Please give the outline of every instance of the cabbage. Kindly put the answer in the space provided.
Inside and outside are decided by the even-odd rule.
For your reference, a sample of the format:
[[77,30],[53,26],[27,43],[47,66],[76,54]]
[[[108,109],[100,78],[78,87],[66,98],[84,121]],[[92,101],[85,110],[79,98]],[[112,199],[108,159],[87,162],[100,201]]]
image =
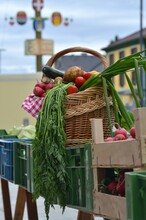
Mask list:
[[8,131],[8,135],[16,135],[18,138],[23,139],[34,139],[35,135],[35,130],[36,132],[35,126],[31,125],[26,126],[22,125],[20,126],[15,126],[11,129]]

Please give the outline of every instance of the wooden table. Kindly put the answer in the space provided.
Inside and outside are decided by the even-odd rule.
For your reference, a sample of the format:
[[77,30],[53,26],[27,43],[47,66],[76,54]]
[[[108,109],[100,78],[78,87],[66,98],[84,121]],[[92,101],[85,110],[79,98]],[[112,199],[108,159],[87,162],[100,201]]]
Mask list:
[[4,212],[5,220],[22,220],[23,218],[25,205],[25,201],[27,206],[28,219],[31,220],[38,220],[38,215],[36,202],[33,202],[32,199],[32,194],[23,188],[19,186],[18,189],[17,197],[16,202],[15,210],[14,214],[14,218],[13,219],[11,205],[9,188],[9,184],[7,180],[3,179],[1,179],[1,187],[3,203]]
[[[18,186],[18,191],[16,200],[16,204],[15,208],[14,217],[12,216],[12,212],[11,205],[9,187],[9,183],[7,180],[3,179],[1,179],[1,187],[3,203],[4,213],[5,220],[23,220],[23,219],[25,204],[25,202],[27,206],[28,220],[39,220],[38,215],[37,207],[36,202],[33,202],[32,199],[32,193],[29,192],[22,187]],[[78,212],[77,220],[94,220],[93,214],[90,213],[86,213],[80,210]]]

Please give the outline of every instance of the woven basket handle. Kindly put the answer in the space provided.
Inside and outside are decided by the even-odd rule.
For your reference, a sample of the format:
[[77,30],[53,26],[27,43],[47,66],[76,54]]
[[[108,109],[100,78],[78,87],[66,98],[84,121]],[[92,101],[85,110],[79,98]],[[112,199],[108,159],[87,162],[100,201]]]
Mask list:
[[98,58],[103,64],[105,68],[108,66],[107,61],[103,55],[102,55],[98,52],[94,50],[88,48],[76,47],[71,47],[73,48],[68,48],[61,51],[57,53],[50,58],[46,64],[46,65],[51,67],[56,60],[60,57],[68,53],[75,52],[84,52],[89,53],[97,57],[98,57]]

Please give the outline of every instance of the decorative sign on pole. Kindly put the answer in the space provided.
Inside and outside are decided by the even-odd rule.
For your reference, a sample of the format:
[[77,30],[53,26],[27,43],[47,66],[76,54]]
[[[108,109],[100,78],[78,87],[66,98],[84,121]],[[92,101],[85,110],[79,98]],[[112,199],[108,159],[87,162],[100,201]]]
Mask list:
[[21,25],[25,24],[27,21],[27,16],[25,12],[23,11],[19,11],[16,16],[17,23]]
[[53,55],[54,46],[54,42],[53,40],[45,39],[28,39],[30,40],[26,40],[25,43],[25,55]]
[[44,6],[44,0],[34,0],[32,1],[33,9],[36,11],[41,11]]
[[44,24],[45,26],[44,21],[44,20],[40,18],[39,18],[33,21],[33,27],[35,31],[40,32],[44,29]]
[[52,13],[52,14],[51,18],[53,25],[57,26],[61,24],[62,22],[62,16],[60,12],[56,12]]

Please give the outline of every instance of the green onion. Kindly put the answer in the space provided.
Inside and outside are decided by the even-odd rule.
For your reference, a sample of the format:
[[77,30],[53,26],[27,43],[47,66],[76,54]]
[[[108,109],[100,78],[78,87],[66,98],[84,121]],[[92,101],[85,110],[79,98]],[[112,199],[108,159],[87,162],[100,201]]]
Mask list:
[[140,107],[140,103],[139,102],[136,94],[134,88],[130,79],[128,75],[125,73],[126,79],[128,83],[130,89],[133,97],[135,101],[136,107]]
[[136,80],[138,92],[139,98],[142,99],[143,97],[142,89],[140,77],[140,72],[138,66],[138,62],[135,58],[134,63],[135,61],[135,66]]
[[[116,121],[119,125],[120,123],[119,116],[119,112],[116,100],[115,98],[113,89],[111,88],[110,90],[112,98],[113,107],[115,116],[115,123]],[[109,79],[109,81],[112,85],[114,87],[113,83],[111,79]]]
[[114,94],[115,97],[120,111],[121,113],[121,114],[127,123],[127,125],[129,128],[130,129],[133,125],[133,123],[127,112],[127,111],[124,105],[117,92],[109,81],[107,81],[108,84],[111,89],[113,90]]
[[110,107],[108,95],[107,86],[106,80],[103,76],[102,78],[103,88],[105,101],[107,110],[108,117],[109,127],[111,135],[112,137],[113,135],[112,128],[112,124],[110,111]]

